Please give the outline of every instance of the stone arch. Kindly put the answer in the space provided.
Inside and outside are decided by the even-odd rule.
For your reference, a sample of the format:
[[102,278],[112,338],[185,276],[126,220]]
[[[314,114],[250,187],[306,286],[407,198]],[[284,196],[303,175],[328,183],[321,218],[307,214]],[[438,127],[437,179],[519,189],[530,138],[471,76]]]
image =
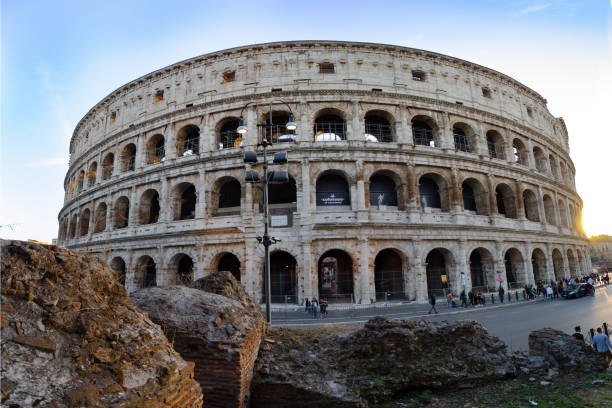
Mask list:
[[101,232],[105,230],[107,226],[107,207],[106,203],[102,202],[98,204],[98,205],[95,211],[93,229],[93,233]]
[[488,291],[495,291],[497,284],[496,282],[494,258],[491,251],[483,247],[479,247],[470,252],[468,259],[471,279],[472,289],[476,289],[483,292]]
[[195,155],[199,154],[200,144],[200,128],[193,124],[187,124],[179,129],[177,133],[176,140],[176,149],[178,157],[186,156]]
[[368,202],[370,206],[375,207],[379,205],[392,206],[402,209],[404,206],[402,201],[401,186],[401,180],[398,174],[392,171],[384,169],[376,171],[370,176],[367,190],[369,194],[369,198]]
[[172,208],[174,220],[181,220],[194,219],[196,210],[197,198],[197,194],[194,184],[187,182],[181,182],[173,188],[172,197],[173,208]]
[[236,215],[240,214],[241,205],[243,193],[241,183],[236,178],[229,176],[225,176],[216,180],[214,184],[213,195],[212,199],[215,207],[217,216],[228,215]]
[[345,173],[337,170],[327,170],[319,175],[316,180],[316,187],[315,191],[316,197],[316,207],[326,207],[349,206],[351,205],[350,185]]
[[77,191],[80,192],[83,190],[84,183],[85,179],[85,172],[83,169],[79,171],[77,178]]
[[569,277],[573,277],[578,276],[578,274],[579,268],[577,263],[577,259],[574,255],[574,253],[570,247],[566,252],[568,261],[569,273]]
[[151,136],[146,143],[146,160],[147,164],[155,164],[164,162],[166,153],[165,148],[165,137],[161,134],[158,133]]
[[429,116],[421,114],[414,116],[411,120],[413,142],[415,146],[421,146],[438,147],[441,145],[440,140],[440,130],[435,120]]
[[396,131],[394,127],[395,120],[392,114],[386,110],[379,109],[368,110],[364,117],[365,131],[365,140],[375,142],[392,142],[396,141]]
[[87,174],[88,182],[88,187],[90,187],[94,185],[96,181],[97,173],[97,161],[96,163],[95,161],[90,164],[89,169]]
[[134,283],[136,288],[139,289],[147,287],[157,286],[157,266],[155,260],[151,256],[147,255],[143,255],[138,258],[135,264],[134,277]]
[[154,189],[147,189],[141,196],[139,205],[140,209],[140,223],[144,225],[145,224],[150,224],[159,222],[160,210],[160,206],[159,193]]
[[216,266],[216,271],[229,271],[240,282],[242,278],[241,273],[241,263],[239,257],[233,253],[225,251],[217,255]]
[[547,172],[548,165],[546,156],[543,150],[538,146],[534,146],[533,149],[533,153],[537,170],[544,173]]
[[554,155],[553,154],[549,154],[548,159],[552,173],[555,179],[559,180],[559,171],[558,162]]
[[545,254],[543,250],[539,248],[535,248],[532,252],[531,263],[532,261],[532,268],[534,276],[534,280],[536,283],[541,281],[544,282],[547,280],[547,273],[546,258]]
[[[287,183],[279,184],[269,184],[268,189],[269,196],[268,197],[268,202],[271,206],[283,204],[286,208],[286,204],[290,204],[290,206],[295,206],[297,202],[297,184],[295,178],[289,173],[289,180]],[[262,205],[260,208],[264,207]]]
[[121,152],[120,158],[121,162],[121,172],[133,171],[135,168],[136,159],[136,155],[137,149],[135,143],[127,143],[123,148]]
[[554,279],[557,280],[563,279],[565,276],[563,257],[561,251],[556,248],[552,250],[552,256],[554,275]]
[[314,114],[313,127],[314,141],[317,142],[346,140],[346,115],[344,111],[336,108],[322,108]]
[[117,256],[112,259],[109,264],[112,269],[116,272],[118,277],[118,281],[121,285],[125,287],[126,283],[126,264],[122,257]]
[[128,197],[124,196],[120,196],[115,202],[112,208],[113,212],[113,228],[118,229],[124,228],[128,226],[129,220],[130,203]]
[[78,215],[74,214],[71,219],[69,227],[69,238],[73,239],[74,238],[75,238],[77,226],[77,216]]
[[510,218],[517,218],[516,203],[515,198],[515,194],[513,189],[505,183],[499,183],[495,188],[497,211],[499,215],[504,216]]
[[467,177],[463,182],[461,186],[462,196],[462,202],[464,211],[480,215],[489,215],[489,196],[481,181],[473,177]]
[[329,249],[320,256],[318,262],[318,288],[319,298],[323,297],[329,299],[329,302],[351,302],[354,292],[353,269],[354,262],[350,254],[342,249]]
[[504,138],[501,133],[493,129],[491,129],[486,132],[486,138],[489,157],[491,158],[503,160],[505,159],[505,142]]
[[184,252],[180,252],[172,256],[172,257],[168,263],[168,269],[172,272],[172,276],[175,284],[182,285],[188,285],[195,280],[194,269],[194,261],[192,257]]
[[418,180],[419,186],[419,191],[421,210],[426,211],[437,212],[442,211],[447,213],[450,209],[450,201],[448,191],[448,187],[449,185],[446,179],[438,173],[428,172],[420,176]]
[[108,180],[112,176],[114,168],[114,155],[111,151],[104,156],[102,163],[103,172],[102,173],[102,180]]
[[544,194],[543,199],[544,209],[545,213],[545,217],[548,224],[555,225],[557,224],[556,220],[554,203],[552,199],[549,194]]
[[438,296],[445,297],[447,293],[452,290],[452,286],[457,284],[450,279],[453,275],[455,267],[455,262],[454,257],[451,251],[445,248],[438,247],[430,250],[427,254],[425,258],[427,290],[429,296]]
[[464,122],[456,122],[450,127],[452,128],[454,143],[454,147],[456,151],[461,151],[470,153],[475,151],[476,144],[476,139],[477,135],[471,126]]
[[[297,303],[298,299],[298,271],[296,258],[288,252],[277,249],[270,253],[270,275],[271,301],[279,303]],[[266,281],[262,274],[262,282]],[[265,289],[262,293],[265,297]],[[264,270],[261,268],[263,274]]]
[[405,289],[403,267],[405,256],[403,253],[393,248],[386,248],[378,252],[374,260],[374,278],[376,297],[377,300],[401,299],[405,297]]
[[84,208],[86,209],[83,209],[79,217],[79,236],[85,236],[88,234],[89,230],[89,226],[91,214],[89,208]]
[[537,196],[531,189],[527,188],[523,190],[522,196],[526,217],[529,221],[539,222],[540,220]]
[[516,138],[512,140],[513,161],[518,164],[528,165],[528,156],[526,148],[524,142],[520,138]]
[[524,265],[524,260],[521,251],[516,248],[510,248],[505,251],[504,260],[504,268],[506,276],[506,280],[509,289],[518,289],[523,287],[528,281]]
[[237,131],[239,124],[239,118],[232,116],[221,119],[218,123],[215,128],[217,137],[217,143],[219,150],[231,148],[238,148],[242,146],[243,140],[242,136]]

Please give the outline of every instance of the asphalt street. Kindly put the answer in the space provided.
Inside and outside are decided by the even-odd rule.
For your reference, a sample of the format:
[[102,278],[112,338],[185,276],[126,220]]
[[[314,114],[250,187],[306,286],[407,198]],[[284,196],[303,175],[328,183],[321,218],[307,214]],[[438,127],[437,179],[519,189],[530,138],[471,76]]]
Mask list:
[[575,325],[581,325],[586,336],[587,329],[599,327],[606,321],[612,330],[612,285],[596,289],[595,297],[588,296],[577,299],[544,300],[490,305],[483,308],[461,308],[449,309],[443,304],[437,304],[440,314],[427,314],[430,305],[414,304],[385,308],[372,308],[352,310],[330,310],[328,319],[314,319],[302,311],[286,312],[273,312],[272,321],[274,327],[310,327],[331,324],[362,324],[374,316],[383,315],[390,317],[413,320],[477,320],[493,334],[503,339],[511,350],[528,350],[528,333],[537,329],[548,327],[572,333]]

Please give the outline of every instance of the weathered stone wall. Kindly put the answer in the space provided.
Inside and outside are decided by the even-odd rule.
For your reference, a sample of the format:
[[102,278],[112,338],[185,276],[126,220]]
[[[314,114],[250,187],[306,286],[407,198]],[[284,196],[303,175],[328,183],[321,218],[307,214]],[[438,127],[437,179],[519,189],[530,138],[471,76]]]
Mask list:
[[149,320],[127,296],[125,289],[118,284],[116,274],[106,265],[88,255],[76,254],[57,247],[1,240],[2,322],[1,326],[2,356],[2,406],[81,407],[183,407],[194,408],[202,406],[202,394],[200,386],[194,379],[194,365],[183,360],[172,348],[160,328]]
[[[394,249],[402,259],[403,289],[407,298],[423,301],[427,296],[426,256],[435,247],[451,252],[448,275],[452,292],[458,292],[461,272],[468,272],[470,253],[484,247],[490,255],[488,270],[505,272],[504,257],[511,248],[522,255],[512,264],[527,284],[537,279],[530,264],[535,248],[542,250],[546,259],[537,276],[543,280],[584,274],[591,270],[586,241],[579,225],[582,202],[576,192],[564,121],[551,116],[542,97],[507,76],[481,66],[431,52],[374,44],[327,42],[288,42],[233,49],[192,59],[145,76],[112,93],[86,115],[76,129],[71,144],[71,164],[65,180],[66,202],[60,213],[60,245],[90,252],[109,262],[118,257],[126,264],[126,286],[130,292],[143,286],[136,267],[141,256],[150,256],[155,264],[157,285],[177,283],[176,256],[188,255],[194,264],[193,280],[217,270],[220,257],[229,252],[239,259],[241,280],[248,292],[259,300],[262,294],[261,255],[255,237],[262,234],[262,188],[243,182],[245,170],[240,148],[219,148],[219,129],[224,119],[237,116],[248,101],[258,102],[260,123],[274,101],[273,112],[288,111],[277,99],[282,97],[291,107],[298,126],[295,143],[273,144],[271,151],[290,150],[288,170],[296,184],[296,203],[277,209],[290,217],[286,226],[273,226],[272,233],[283,242],[272,247],[294,256],[297,276],[292,301],[318,296],[319,257],[329,249],[342,249],[352,258],[353,301],[368,303],[376,300],[374,269],[377,254],[384,249]],[[349,187],[350,205],[339,207],[316,206],[316,182],[326,171],[343,176]],[[344,120],[346,141],[314,142],[313,121],[324,112],[333,112]],[[382,173],[394,181],[398,199],[398,207],[370,205],[371,176]],[[437,178],[444,208],[439,212],[420,207],[420,177],[429,174]],[[386,117],[392,130],[392,142],[365,142],[366,116],[373,112]],[[240,206],[225,215],[218,212],[220,186],[232,177],[241,183]],[[184,182],[195,186],[197,198],[193,219],[176,220],[179,191]],[[187,124],[199,128],[199,154],[182,156],[176,144]],[[142,224],[140,214],[146,206],[145,192],[154,188],[160,195],[160,214],[157,223]],[[436,146],[415,145],[412,125],[420,117],[431,122]],[[252,149],[257,142],[257,117],[254,105],[242,112],[249,131],[242,142],[242,149]],[[165,158],[155,163],[148,161],[152,136],[159,134],[165,138]],[[113,223],[120,196],[129,200],[128,226],[120,229]],[[476,186],[477,212],[465,210],[462,187],[464,180]],[[514,216],[498,214],[496,188],[507,188]],[[472,150],[465,152],[455,149],[453,126],[464,128]],[[136,148],[134,170],[126,170],[121,162],[122,151],[131,142]],[[101,232],[95,232],[97,209],[106,204],[106,224]],[[115,154],[111,175],[104,180],[102,162],[109,153]],[[486,133],[497,132],[496,155],[491,155]],[[319,73],[319,63],[334,63],[335,74]],[[561,253],[562,267],[555,270],[552,259],[554,249]],[[521,142],[520,162],[515,162],[514,141]],[[98,169],[89,184],[87,172],[95,162]],[[235,70],[234,80],[222,82],[223,74]],[[426,76],[418,82],[412,78],[417,70]],[[523,193],[534,197],[526,209]],[[156,93],[163,90],[163,99],[155,102]],[[83,222],[88,233],[78,233]],[[85,179],[79,188],[81,170]]]

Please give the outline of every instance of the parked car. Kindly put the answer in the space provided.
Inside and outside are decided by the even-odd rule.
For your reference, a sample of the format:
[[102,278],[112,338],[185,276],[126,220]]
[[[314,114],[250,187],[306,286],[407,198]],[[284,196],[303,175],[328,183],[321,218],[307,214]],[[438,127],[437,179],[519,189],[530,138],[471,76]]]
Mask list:
[[570,286],[562,290],[561,296],[567,299],[582,297],[588,295],[593,296],[595,291],[594,287],[588,283],[579,284]]

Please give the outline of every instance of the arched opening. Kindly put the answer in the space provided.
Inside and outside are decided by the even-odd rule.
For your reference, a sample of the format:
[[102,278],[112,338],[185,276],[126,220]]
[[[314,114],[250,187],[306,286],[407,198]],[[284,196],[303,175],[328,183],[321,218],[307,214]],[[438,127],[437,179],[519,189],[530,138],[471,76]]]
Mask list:
[[122,171],[126,172],[127,171],[132,171],[135,169],[136,153],[136,147],[134,143],[130,143],[125,146],[121,153]]
[[320,112],[319,113],[315,120],[313,129],[314,135],[314,139],[316,142],[323,141],[335,141],[346,140],[345,123],[341,112],[333,109],[328,109]]
[[100,203],[95,211],[94,224],[93,232],[95,233],[104,231],[106,228],[107,206],[105,203]]
[[140,202],[140,220],[141,224],[150,224],[158,222],[160,213],[159,193],[154,189],[150,189],[145,191],[141,197]]
[[534,277],[535,283],[541,282],[545,282],[547,274],[546,265],[546,257],[540,248],[535,248],[532,254],[532,266]]
[[156,134],[151,137],[147,143],[147,164],[152,164],[161,163],[165,161],[165,141],[164,136],[160,134]]
[[496,201],[498,214],[505,217],[510,218],[517,218],[515,199],[514,191],[505,183],[501,183],[497,185],[495,192],[496,194]]
[[114,163],[114,154],[112,153],[108,153],[104,158],[102,162],[103,171],[102,178],[104,180],[109,180],[113,173]]
[[220,150],[224,149],[233,148],[237,148],[241,146],[243,140],[241,135],[236,131],[239,126],[239,118],[230,117],[232,118],[227,118],[221,121],[218,127],[218,135],[219,139],[218,142]]
[[560,225],[564,227],[568,227],[568,220],[567,209],[563,201],[559,199],[558,204],[558,206],[560,218]]
[[577,252],[578,265],[577,274],[573,277],[576,277],[582,275],[583,272],[586,272],[591,273],[591,271],[584,271],[582,270],[584,266],[584,258],[580,250],[575,251]]
[[218,211],[218,215],[235,215],[240,214],[241,196],[241,186],[239,181],[233,178],[226,178],[219,190]]
[[283,204],[290,204],[293,206],[295,206],[297,199],[297,193],[296,182],[294,178],[290,174],[288,182],[280,184],[268,184],[268,203],[272,205]]
[[434,147],[439,146],[434,137],[434,132],[437,127],[434,121],[429,117],[420,115],[413,118],[411,122],[412,125],[413,141],[415,145]]
[[536,163],[536,167],[538,171],[543,173],[547,173],[547,160],[545,155],[542,149],[536,146],[534,147],[533,148],[533,153],[535,160]]
[[394,140],[393,129],[389,118],[389,114],[383,111],[375,111],[377,110],[368,112],[365,116],[365,140],[373,142],[393,142]]
[[430,251],[425,259],[426,267],[427,284],[428,296],[445,297],[451,290],[451,281],[450,279],[453,262],[452,254],[447,250],[442,248],[438,248]]
[[69,231],[69,237],[71,238],[75,238],[76,231],[77,227],[77,216],[75,215],[73,215],[70,222]]
[[272,110],[272,120],[270,123],[270,117],[269,112],[260,117],[262,118],[261,122],[263,133],[263,137],[272,143],[296,142],[296,137],[295,130],[290,130],[286,128],[286,126],[290,118],[290,113],[286,111],[276,111]]
[[121,196],[115,203],[113,207],[114,214],[113,225],[115,229],[119,229],[124,228],[128,226],[129,216],[129,200],[126,196]]
[[552,254],[553,267],[555,280],[559,280],[564,278],[565,277],[563,261],[563,257],[561,253],[558,249],[553,249]]
[[577,264],[577,260],[572,250],[568,248],[567,253],[569,271],[569,275],[570,277],[577,276],[578,274],[579,269]]
[[538,202],[535,193],[528,189],[523,190],[523,199],[524,207],[527,219],[531,221],[538,222],[540,221],[538,207]]
[[472,285],[472,289],[483,292],[488,291],[496,291],[496,280],[492,256],[490,252],[484,248],[478,248],[471,252],[469,259],[470,267],[470,273]]
[[369,194],[370,206],[388,206],[397,207],[398,205],[397,188],[393,179],[385,174],[378,173],[371,176],[369,182]]
[[199,154],[199,147],[200,131],[199,127],[191,124],[181,128],[177,135],[176,147],[178,156],[188,156],[190,155]]
[[157,285],[156,278],[156,265],[154,260],[150,256],[146,256],[146,255],[139,258],[136,263],[136,267],[134,276],[135,280],[135,287],[140,288],[153,287]]
[[455,149],[457,151],[472,152],[473,148],[471,141],[473,132],[471,128],[467,125],[463,123],[458,123],[453,126],[453,134]]
[[188,285],[194,281],[194,272],[193,268],[194,264],[192,258],[184,253],[181,253],[174,256],[171,263],[176,274],[175,279],[176,284],[181,285]]
[[527,160],[527,156],[524,143],[519,139],[514,139],[513,142],[512,146],[513,152],[513,158],[515,163],[520,164],[526,165],[528,164]]
[[543,197],[544,208],[546,220],[548,224],[555,225],[556,225],[556,222],[554,205],[553,201],[549,195],[545,194]]
[[90,210],[88,209],[84,209],[81,214],[79,218],[79,236],[83,236],[87,235],[89,230],[90,216]]
[[97,171],[97,162],[94,162],[90,165],[89,170],[87,175],[88,177],[88,186],[92,186],[94,185],[96,181]]
[[[294,257],[289,253],[282,251],[275,251],[270,254],[270,275],[271,301],[277,303],[297,303],[297,263]],[[262,295],[266,292],[262,290]],[[264,281],[262,276],[262,283]]]
[[174,220],[181,220],[194,219],[197,199],[196,191],[194,185],[190,183],[181,183],[175,187],[174,194]]
[[559,179],[559,169],[558,164],[556,160],[552,154],[550,154],[548,159],[549,161],[552,173],[555,179]]
[[419,190],[421,209],[427,212],[433,212],[448,211],[448,201],[446,185],[446,181],[440,176],[436,174],[425,174],[419,180]]
[[350,302],[353,295],[353,265],[351,257],[345,251],[334,249],[326,252],[319,258],[318,265],[318,281],[319,297],[329,298],[329,302]]
[[489,155],[490,158],[505,160],[504,145],[504,140],[501,134],[494,130],[489,130],[486,134],[487,143]]
[[350,206],[350,193],[348,184],[344,177],[338,174],[330,173],[325,173],[318,178],[316,184],[316,206]]
[[228,271],[239,281],[241,280],[240,263],[239,259],[235,255],[231,253],[224,253],[219,260],[217,268],[218,271]]
[[389,249],[384,249],[378,253],[375,259],[374,264],[375,290],[377,300],[382,300],[401,299],[405,297],[404,290],[404,283],[401,257],[395,250]]
[[524,270],[523,263],[523,258],[519,250],[514,248],[511,248],[506,251],[504,258],[504,263],[507,281],[509,289],[518,289],[523,287],[526,283]]
[[126,275],[126,265],[124,260],[120,257],[116,257],[112,259],[110,263],[110,267],[117,273],[118,281],[121,285],[125,287]]
[[465,211],[472,214],[485,215],[489,215],[489,209],[488,196],[481,182],[474,178],[468,178],[462,182],[462,190],[463,206]]
[[[293,225],[293,214],[297,209],[297,193],[296,182],[294,178],[290,176],[288,182],[280,184],[268,184],[268,206],[270,217],[270,225],[273,227],[289,227]],[[253,200],[258,199],[260,203],[259,211],[263,212],[263,190],[261,194],[257,194],[257,198]]]
[[78,175],[77,180],[77,188],[78,192],[82,191],[84,183],[85,178],[85,174],[84,170],[81,170]]

